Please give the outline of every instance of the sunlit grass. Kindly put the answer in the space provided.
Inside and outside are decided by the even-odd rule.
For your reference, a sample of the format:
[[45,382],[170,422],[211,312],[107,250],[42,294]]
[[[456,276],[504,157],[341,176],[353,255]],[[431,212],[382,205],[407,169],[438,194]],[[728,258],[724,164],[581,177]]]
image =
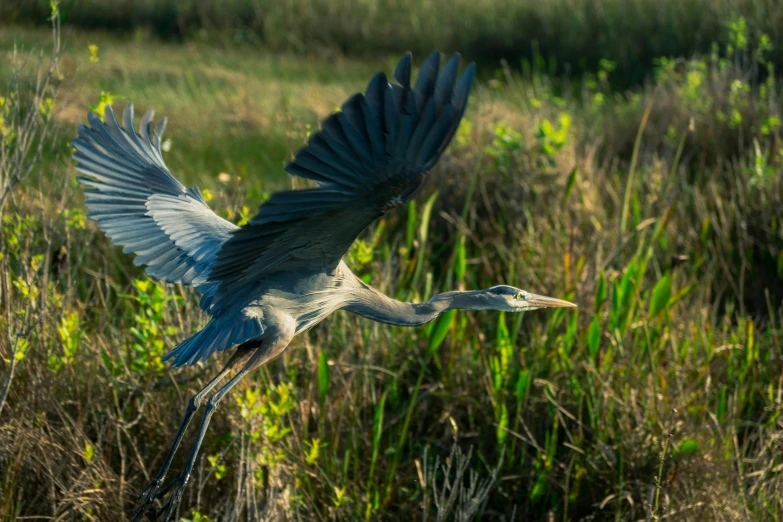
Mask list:
[[[522,58],[530,59],[537,50],[549,60],[552,70],[577,76],[597,68],[602,59],[613,60],[618,66],[612,82],[636,86],[648,78],[657,58],[686,56],[696,52],[707,55],[713,43],[726,44],[730,38],[725,29],[730,21],[742,16],[754,31],[767,33],[775,50],[773,60],[779,71],[783,65],[783,37],[778,29],[783,23],[783,6],[773,0],[582,0],[513,1],[497,0],[322,0],[226,0],[218,2],[199,0],[115,0],[110,3],[100,0],[74,0],[61,3],[65,22],[79,28],[99,28],[134,37],[154,36],[174,41],[209,41],[218,45],[246,44],[299,53],[316,53],[328,59],[346,52],[356,55],[376,56],[408,49],[422,55],[437,47],[445,52],[457,51],[492,68],[502,56],[516,68]],[[0,5],[0,20],[42,24],[48,14],[47,1],[12,1]],[[756,46],[752,36],[747,43]]]
[[[435,183],[416,201],[391,213],[364,233],[346,258],[361,278],[399,299],[422,300],[440,291],[505,283],[575,301],[581,308],[514,315],[487,312],[451,313],[422,328],[387,327],[341,312],[296,340],[283,356],[249,378],[220,406],[208,435],[181,514],[193,521],[286,517],[294,519],[400,520],[444,513],[443,491],[468,492],[471,469],[481,484],[458,508],[480,510],[482,520],[598,519],[779,520],[783,515],[781,454],[783,281],[782,198],[779,86],[726,59],[724,48],[715,57],[661,64],[655,85],[622,94],[610,90],[612,66],[608,61],[570,90],[536,63],[519,74],[504,69],[476,86],[465,121],[434,174]],[[72,170],[61,156],[46,164],[41,175],[16,191],[3,223],[3,313],[0,326],[35,325],[18,335],[26,345],[0,427],[3,512],[15,520],[30,516],[68,516],[119,521],[162,460],[190,396],[218,370],[218,357],[198,368],[172,371],[160,363],[161,354],[204,324],[193,290],[152,282],[86,220]],[[392,59],[371,61],[273,55],[252,47],[218,48],[207,43],[178,45],[123,40],[97,33],[74,33],[62,63],[65,94],[58,105],[62,151],[103,90],[136,104],[138,113],[152,107],[169,118],[170,149],[164,157],[176,177],[210,190],[212,208],[236,221],[248,218],[268,192],[291,186],[281,167],[319,121],[379,70],[391,71]],[[34,43],[43,33],[16,30],[19,40]],[[9,49],[13,35],[0,32],[0,48]]]
[[[66,51],[62,61],[62,72],[66,79],[63,103],[58,115],[62,122],[72,128],[85,121],[85,113],[103,91],[115,95],[118,108],[132,101],[139,114],[151,109],[170,120],[171,153],[167,158],[170,168],[189,183],[198,182],[213,186],[213,178],[223,171],[239,172],[256,190],[261,187],[253,181],[260,180],[280,186],[285,180],[282,166],[308,126],[315,125],[338,106],[348,93],[364,88],[368,79],[383,63],[364,64],[339,58],[328,62],[270,53],[251,46],[233,54],[218,50],[206,43],[175,47],[152,41],[127,42],[103,33],[76,34],[65,39]],[[47,32],[0,28],[0,50],[9,49],[15,44],[27,49],[47,37]],[[97,62],[91,63],[89,45],[97,46]]]

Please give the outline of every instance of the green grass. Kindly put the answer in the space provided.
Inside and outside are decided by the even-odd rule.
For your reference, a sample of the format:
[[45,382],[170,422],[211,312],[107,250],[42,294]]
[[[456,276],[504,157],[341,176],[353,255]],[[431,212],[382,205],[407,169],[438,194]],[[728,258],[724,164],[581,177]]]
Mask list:
[[[236,53],[222,52],[204,44],[193,44],[184,48],[151,42],[128,42],[98,33],[89,37],[79,34],[65,41],[69,51],[62,64],[67,92],[60,118],[74,127],[84,120],[85,111],[90,104],[96,103],[101,91],[121,96],[119,106],[132,100],[140,113],[150,109],[165,110],[165,116],[176,123],[179,132],[168,163],[187,181],[201,178],[208,171],[213,178],[221,170],[246,171],[254,179],[286,181],[281,166],[294,142],[286,136],[287,126],[296,126],[297,130],[316,124],[341,103],[343,94],[364,87],[374,69],[370,65],[341,59],[325,62],[249,50]],[[4,30],[1,46],[3,50],[10,50],[14,43],[28,50],[41,40],[42,32]],[[90,63],[87,47],[92,43],[99,44],[99,63]],[[6,62],[0,66],[0,71],[8,70]]]
[[[480,481],[487,498],[458,507],[479,509],[474,520],[520,520],[780,520],[783,516],[783,418],[783,191],[779,88],[761,60],[736,62],[720,47],[713,57],[660,63],[653,84],[625,92],[612,91],[612,66],[605,63],[567,85],[538,66],[486,73],[473,93],[465,123],[434,173],[437,182],[414,203],[392,212],[364,233],[346,260],[363,279],[398,299],[422,300],[439,291],[505,283],[575,301],[581,308],[515,315],[481,312],[449,314],[422,328],[388,327],[340,312],[294,342],[284,355],[246,379],[218,408],[184,499],[182,516],[188,520],[325,519],[349,520],[460,519],[438,500]],[[376,60],[273,53],[266,48],[164,43],[73,31],[60,66],[64,77],[55,119],[63,128],[42,169],[16,189],[3,218],[0,316],[2,376],[14,346],[22,350],[9,396],[0,417],[0,512],[6,521],[43,517],[127,521],[134,499],[161,464],[190,396],[219,369],[219,357],[194,368],[172,371],[159,362],[165,352],[204,324],[195,291],[154,283],[87,220],[65,151],[86,111],[105,92],[169,118],[167,165],[181,180],[210,190],[212,208],[236,221],[249,217],[268,192],[291,186],[281,167],[316,124],[380,69],[390,73],[397,54]],[[42,46],[47,33],[6,27],[0,34],[0,50],[9,50],[14,40]],[[98,63],[89,63],[89,43],[98,44]]]
[[[110,3],[99,0],[65,0],[60,5],[66,25],[143,36],[148,33],[164,39],[240,43],[302,53],[315,51],[324,56],[342,53],[377,56],[409,49],[420,55],[437,48],[446,51],[457,50],[489,67],[495,67],[500,58],[506,58],[516,69],[521,58],[532,59],[538,50],[561,73],[578,76],[597,67],[600,59],[611,59],[619,65],[612,81],[621,86],[637,85],[647,79],[658,57],[688,57],[694,53],[709,54],[712,43],[729,44],[726,23],[743,16],[751,30],[769,35],[774,48],[771,58],[779,71],[783,66],[783,38],[779,29],[783,23],[783,7],[775,0],[548,0],[544,2],[491,0],[294,0],[284,2],[265,0],[116,0]],[[8,0],[0,8],[0,20],[42,24],[48,14],[48,1]]]

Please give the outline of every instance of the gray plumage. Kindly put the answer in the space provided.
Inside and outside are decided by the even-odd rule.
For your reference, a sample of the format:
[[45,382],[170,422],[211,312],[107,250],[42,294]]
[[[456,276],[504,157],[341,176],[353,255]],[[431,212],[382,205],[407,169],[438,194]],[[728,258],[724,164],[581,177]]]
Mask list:
[[[152,111],[143,116],[138,133],[133,126],[133,105],[126,107],[121,127],[108,105],[103,122],[94,114],[88,114],[90,127],[80,125],[73,155],[86,196],[88,215],[126,253],[135,253],[135,265],[146,265],[146,273],[160,280],[191,285],[202,294],[200,307],[212,317],[203,329],[177,346],[166,357],[174,367],[206,360],[214,353],[239,345],[233,356],[214,380],[192,398],[176,439],[156,480],[144,492],[134,519],[139,519],[152,502],[172,490],[162,517],[167,521],[178,504],[206,426],[220,398],[245,375],[283,351],[294,336],[310,328],[338,309],[345,309],[377,321],[410,326],[426,323],[448,309],[492,309],[514,311],[572,304],[503,285],[477,291],[441,293],[424,303],[404,303],[388,297],[361,282],[341,259],[358,235],[385,212],[410,200],[422,189],[432,168],[454,135],[466,108],[474,74],[474,64],[468,65],[458,77],[460,55],[455,54],[440,68],[440,52],[435,52],[424,61],[415,86],[411,87],[411,53],[405,54],[394,71],[395,85],[380,72],[370,82],[364,94],[355,94],[313,134],[285,169],[289,174],[314,181],[318,187],[272,194],[246,226],[240,228],[211,212],[197,187],[185,188],[166,168],[160,148],[165,119],[152,131]],[[170,486],[158,491],[189,420],[212,388],[233,368],[242,366],[238,374],[210,397],[196,443],[183,473]]]

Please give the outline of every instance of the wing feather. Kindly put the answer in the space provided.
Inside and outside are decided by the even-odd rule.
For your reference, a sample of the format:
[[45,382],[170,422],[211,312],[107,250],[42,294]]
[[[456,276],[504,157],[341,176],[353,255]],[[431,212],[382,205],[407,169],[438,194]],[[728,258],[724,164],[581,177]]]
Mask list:
[[114,244],[121,245],[124,253],[135,253],[135,265],[146,265],[147,274],[162,280],[192,285],[199,289],[207,283],[207,277],[220,247],[237,227],[213,213],[206,205],[197,187],[186,188],[170,174],[162,158],[161,139],[165,126],[165,117],[152,132],[153,111],[149,111],[142,117],[138,133],[133,124],[133,106],[129,103],[123,114],[123,127],[118,122],[110,105],[106,107],[103,122],[93,113],[87,114],[90,126],[80,125],[77,138],[73,139],[75,167],[83,176],[77,178],[85,191],[88,214],[111,239]]
[[258,213],[245,227],[234,231],[219,251],[209,275],[210,288],[202,300],[202,307],[219,309],[233,304],[258,284],[273,284],[273,275],[281,273],[309,273],[334,269],[351,244],[364,228],[388,210],[409,200],[423,184],[426,176],[450,141],[464,112],[474,72],[474,64],[467,66],[457,81],[459,55],[452,56],[440,71],[440,53],[435,52],[424,61],[415,86],[411,88],[411,54],[406,52],[396,67],[394,77],[400,85],[390,84],[382,72],[373,77],[364,94],[355,94],[344,103],[340,111],[325,120],[320,131],[314,134],[286,168],[289,174],[313,180],[320,184],[318,188],[276,193],[260,206]]

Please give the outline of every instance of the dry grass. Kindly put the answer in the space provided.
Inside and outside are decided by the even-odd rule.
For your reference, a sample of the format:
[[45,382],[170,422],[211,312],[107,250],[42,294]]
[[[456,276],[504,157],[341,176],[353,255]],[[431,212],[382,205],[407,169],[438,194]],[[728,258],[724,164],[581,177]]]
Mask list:
[[[440,290],[505,283],[579,302],[579,312],[532,313],[514,317],[485,312],[455,314],[424,329],[393,328],[340,312],[294,343],[283,356],[245,381],[217,411],[182,508],[188,520],[471,519],[459,516],[478,504],[482,520],[779,520],[783,515],[783,354],[781,343],[783,316],[783,188],[776,85],[735,88],[758,81],[745,66],[705,63],[698,99],[710,101],[709,110],[694,104],[687,75],[661,77],[655,84],[619,95],[602,82],[558,98],[559,81],[536,71],[520,76],[508,71],[478,85],[463,127],[436,171],[438,182],[411,207],[398,210],[370,229],[350,255],[350,265],[373,285],[401,299],[423,299]],[[84,217],[64,143],[55,143],[41,173],[15,190],[4,222],[0,279],[3,283],[1,327],[27,343],[0,419],[0,510],[5,520],[127,520],[135,498],[161,463],[189,397],[215,373],[219,361],[175,372],[160,365],[160,356],[204,322],[192,290],[153,284]],[[177,46],[125,41],[75,33],[62,62],[80,83],[62,94],[60,121],[71,128],[103,89],[169,116],[169,166],[177,176],[212,191],[212,206],[237,221],[251,212],[265,193],[287,185],[279,167],[317,119],[388,64],[242,53],[200,45]],[[100,44],[100,62],[89,65],[86,42]],[[651,107],[640,140],[636,139],[646,107]],[[12,349],[3,338],[0,355],[7,360]],[[445,515],[451,492],[462,495]],[[425,202],[438,189],[430,214]],[[21,32],[31,42],[42,33]],[[735,107],[742,120],[730,122]]]

